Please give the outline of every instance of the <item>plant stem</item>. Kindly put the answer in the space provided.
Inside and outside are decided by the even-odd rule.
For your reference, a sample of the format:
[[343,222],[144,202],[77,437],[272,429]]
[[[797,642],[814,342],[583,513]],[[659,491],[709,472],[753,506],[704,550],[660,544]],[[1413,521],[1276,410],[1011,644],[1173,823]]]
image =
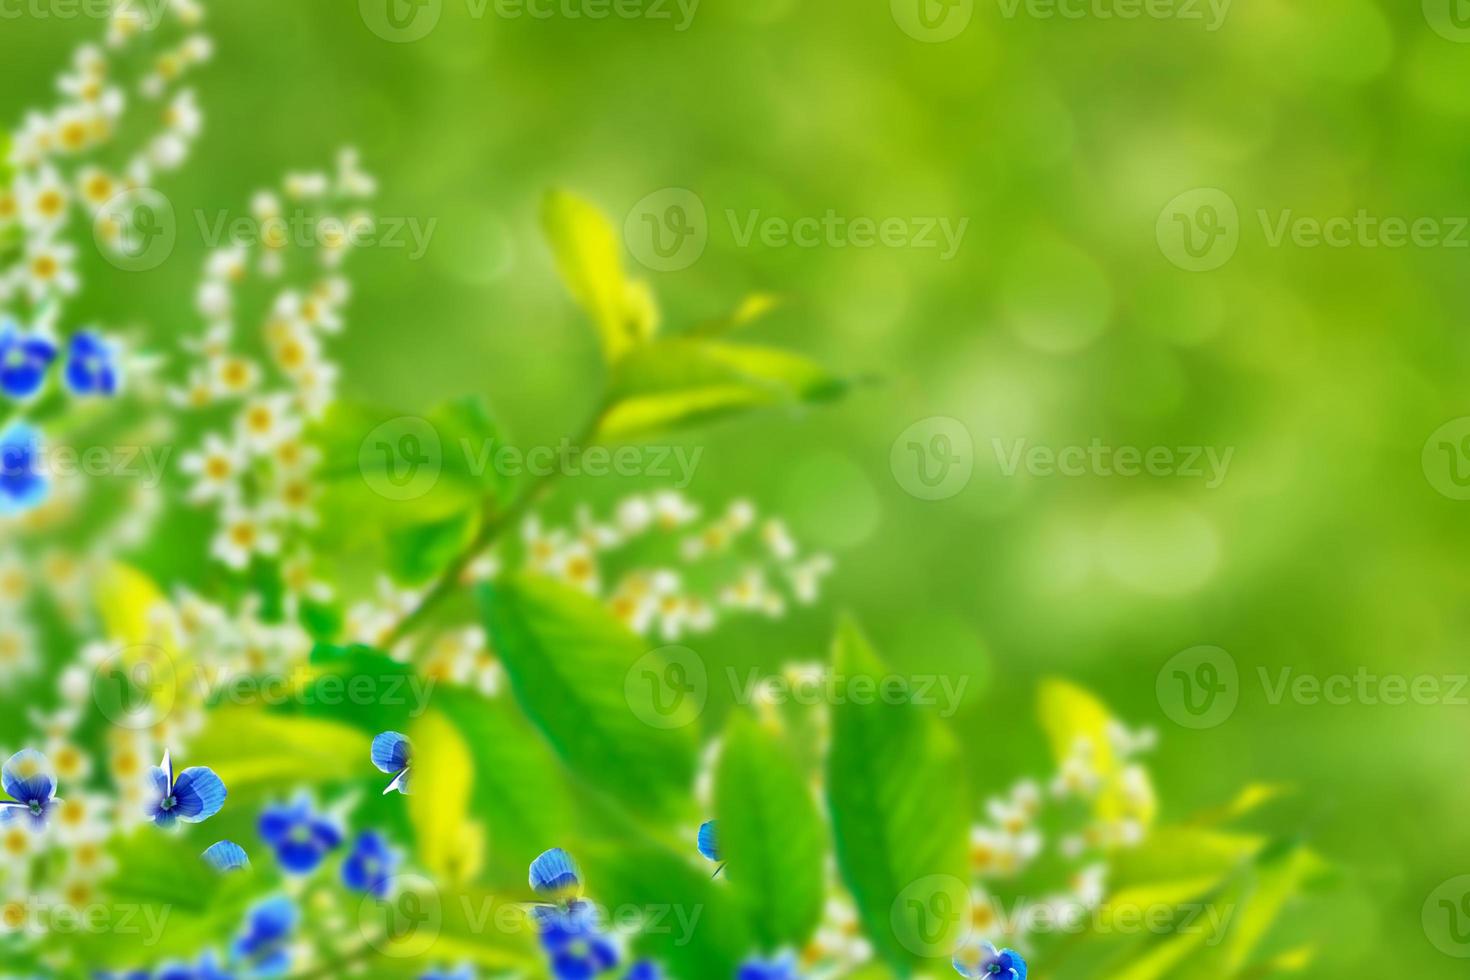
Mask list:
[[[471,564],[494,544],[504,530],[520,520],[550,489],[561,473],[552,470],[540,475],[505,508],[500,509],[494,495],[487,495],[482,502],[482,519],[480,527],[474,538],[439,575],[414,608],[398,622],[389,634],[385,646],[390,648],[411,634],[435,608],[459,587],[463,576]],[[608,406],[604,403],[586,423],[573,444],[581,446],[591,441],[606,416]]]

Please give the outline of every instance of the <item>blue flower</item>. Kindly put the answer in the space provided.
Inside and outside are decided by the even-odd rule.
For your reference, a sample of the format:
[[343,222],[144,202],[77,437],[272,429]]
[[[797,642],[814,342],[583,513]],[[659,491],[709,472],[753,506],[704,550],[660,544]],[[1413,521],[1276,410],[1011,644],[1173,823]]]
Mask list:
[[64,375],[64,381],[69,391],[78,396],[100,395],[108,397],[117,393],[121,379],[116,346],[96,333],[89,331],[79,331],[70,338]]
[[580,875],[573,860],[567,852],[559,848],[553,848],[542,853],[531,864],[529,874],[529,885],[539,896],[564,897],[576,894],[580,888]]
[[388,846],[382,835],[372,831],[365,831],[358,835],[354,842],[353,849],[344,862],[342,868],[343,881],[347,888],[381,898],[386,896],[392,872],[398,863],[398,857]]
[[227,793],[224,784],[213,771],[205,767],[189,767],[175,777],[169,753],[166,749],[161,764],[150,771],[150,794],[144,814],[159,827],[171,827],[178,821],[189,823],[199,823],[218,813],[224,804]]
[[799,980],[794,956],[788,954],[777,959],[768,961],[752,958],[741,965],[737,974],[737,980]]
[[234,942],[232,948],[232,961],[246,964],[255,976],[273,976],[285,973],[290,965],[288,942],[297,925],[298,913],[294,904],[285,896],[276,896],[256,905],[250,912],[244,929]]
[[14,322],[8,320],[0,324],[0,393],[14,399],[24,399],[34,396],[42,387],[47,372],[57,353],[55,345],[40,337],[22,335]]
[[631,966],[623,980],[665,980],[665,976],[659,966],[649,960],[641,960]]
[[397,732],[387,731],[374,737],[371,748],[371,758],[374,766],[384,773],[392,774],[394,778],[382,793],[386,795],[396,790],[402,794],[407,794],[410,757],[410,744],[407,737]]
[[15,424],[0,434],[0,517],[18,514],[32,509],[44,502],[49,493],[50,481],[38,466],[41,449],[39,432],[28,425]]
[[991,943],[984,943],[979,946],[958,951],[953,958],[953,965],[957,972],[970,980],[993,977],[999,980],[1025,980],[1027,973],[1027,965],[1020,955],[1009,949],[998,950]]
[[55,797],[56,782],[53,769],[44,755],[33,749],[25,749],[14,754],[0,769],[0,784],[12,800],[0,801],[0,811],[6,819],[22,816],[38,829],[44,826],[48,814],[58,802]]
[[597,929],[596,913],[592,905],[584,901],[575,901],[563,907],[539,906],[532,910],[538,926],[541,945],[551,958],[551,974],[558,980],[586,980],[617,966],[618,954],[615,945]]
[[273,849],[280,864],[288,872],[302,874],[312,871],[319,865],[327,853],[342,844],[342,834],[335,823],[314,813],[307,798],[299,797],[293,803],[269,806],[262,811],[258,824],[259,833]]

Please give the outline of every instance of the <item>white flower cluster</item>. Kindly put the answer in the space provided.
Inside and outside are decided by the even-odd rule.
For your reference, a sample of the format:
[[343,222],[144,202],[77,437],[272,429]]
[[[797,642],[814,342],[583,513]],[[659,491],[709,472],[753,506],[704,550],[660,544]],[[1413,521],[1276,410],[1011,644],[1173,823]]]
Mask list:
[[[1151,730],[1133,732],[1114,720],[1107,728],[1107,746],[1096,746],[1090,739],[1079,738],[1046,788],[1033,779],[1020,781],[1006,794],[988,799],[985,806],[986,820],[971,827],[971,865],[976,881],[971,894],[972,924],[975,936],[1026,951],[1029,947],[1028,934],[1039,929],[1069,928],[1104,902],[1108,874],[1107,856],[1116,849],[1136,846],[1146,838],[1156,803],[1149,773],[1135,758],[1153,748],[1157,738]],[[1043,890],[1040,898],[1017,897],[1008,908],[997,895],[1001,883],[1017,880],[1046,852],[1049,839],[1054,839],[1055,851],[1071,870],[1064,885]]]
[[[210,254],[197,296],[198,309],[207,323],[202,337],[188,344],[193,357],[186,384],[171,393],[174,403],[187,410],[208,411],[224,405],[230,412],[225,431],[206,434],[200,447],[184,456],[181,468],[193,479],[190,501],[217,506],[221,524],[212,544],[212,556],[235,570],[246,569],[255,555],[274,557],[288,549],[291,530],[315,525],[313,472],[321,453],[302,438],[306,425],[320,419],[334,400],[339,368],[325,356],[325,338],[344,330],[343,312],[350,295],[349,281],[334,272],[352,238],[328,236],[297,243],[276,224],[287,206],[309,208],[318,228],[372,220],[357,209],[362,198],[375,192],[373,182],[360,169],[354,150],[339,153],[335,175],[318,173],[287,176],[282,195],[267,191],[255,195],[251,210],[263,233],[250,241],[234,241]],[[292,251],[309,253],[301,282],[282,285],[275,292],[259,334],[236,341],[238,293],[253,271],[266,281],[290,279]]]
[[204,15],[198,3],[172,1],[165,7],[180,27],[184,38],[132,84],[144,102],[163,102],[155,131],[115,170],[99,162],[127,115],[129,99],[124,82],[114,77],[114,63],[127,59],[142,37],[158,31],[162,23],[150,25],[120,3],[112,21],[107,48],[88,43],[76,51],[71,69],[57,79],[62,101],[52,109],[27,111],[20,127],[10,134],[9,153],[0,172],[0,307],[27,300],[32,328],[44,334],[54,333],[63,300],[78,291],[77,246],[64,237],[76,203],[80,202],[94,222],[99,240],[113,247],[119,242],[127,212],[105,210],[121,193],[149,186],[159,172],[175,170],[185,161],[203,123],[192,90],[173,88],[191,69],[211,58],[210,38],[196,30]]
[[[608,521],[598,521],[586,507],[578,510],[573,527],[546,527],[539,518],[528,520],[522,530],[526,568],[564,581],[606,601],[617,617],[641,635],[657,635],[670,643],[688,634],[712,631],[722,615],[757,614],[779,619],[792,601],[807,605],[817,600],[821,580],[833,567],[830,557],[821,554],[803,557],[784,523],[776,518],[761,520],[753,503],[741,499],[731,504],[721,516],[700,525],[700,507],[676,491],[663,491],[650,496],[636,495],[619,502]],[[604,568],[614,562],[616,553],[662,535],[675,538],[679,563],[623,570],[610,584]],[[703,589],[695,582],[700,579],[712,579]]]

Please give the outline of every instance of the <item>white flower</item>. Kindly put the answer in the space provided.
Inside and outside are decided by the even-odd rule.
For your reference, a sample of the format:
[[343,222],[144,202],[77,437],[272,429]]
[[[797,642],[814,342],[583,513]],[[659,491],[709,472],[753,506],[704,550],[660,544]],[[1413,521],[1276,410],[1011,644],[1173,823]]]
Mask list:
[[190,502],[200,503],[212,500],[233,500],[237,492],[237,480],[245,468],[245,456],[238,444],[228,441],[215,433],[204,436],[202,449],[186,454],[181,461],[181,468],[184,473],[195,478],[195,482],[188,495]]
[[76,179],[76,185],[82,200],[90,212],[95,214],[119,193],[121,186],[116,179],[105,171],[95,166],[87,166],[80,171]]
[[677,491],[661,491],[654,496],[652,506],[656,520],[660,527],[667,530],[682,527],[698,518],[699,508]]
[[73,269],[76,253],[75,247],[67,243],[37,240],[28,244],[23,276],[24,285],[33,302],[39,302],[52,292],[70,295],[78,289],[79,281]]
[[259,382],[261,375],[259,368],[254,362],[246,358],[229,354],[209,359],[213,390],[222,398],[239,397],[253,390]]
[[278,536],[270,527],[268,515],[236,505],[227,506],[223,517],[222,526],[216,535],[211,546],[211,554],[226,565],[237,570],[246,569],[255,555],[273,555],[278,552],[280,543]]
[[71,196],[61,177],[53,167],[46,165],[32,176],[21,175],[16,178],[16,191],[20,222],[29,230],[48,237],[56,232],[65,224],[69,210]]
[[301,430],[301,421],[292,413],[290,396],[274,394],[253,399],[245,406],[238,419],[239,433],[245,445],[255,454],[264,455],[271,453],[282,443],[296,437]]
[[167,128],[187,139],[192,139],[198,136],[202,127],[202,114],[199,109],[193,91],[185,89],[177,94],[164,113],[164,123]]

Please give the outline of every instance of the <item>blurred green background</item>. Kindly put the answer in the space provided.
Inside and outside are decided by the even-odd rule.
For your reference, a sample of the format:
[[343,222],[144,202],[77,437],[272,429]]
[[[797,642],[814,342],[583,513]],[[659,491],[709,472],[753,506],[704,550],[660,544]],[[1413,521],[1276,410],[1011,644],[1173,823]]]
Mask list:
[[[875,382],[836,407],[698,434],[704,455],[691,493],[712,506],[741,493],[788,517],[799,538],[839,558],[824,605],[784,626],[739,624],[710,641],[713,662],[769,665],[822,652],[836,607],[855,609],[893,664],[972,677],[957,726],[983,790],[1045,766],[1031,705],[1037,678],[1059,672],[1091,686],[1129,721],[1161,729],[1155,771],[1166,816],[1219,803],[1248,781],[1285,781],[1299,792],[1272,813],[1272,830],[1299,833],[1345,869],[1314,976],[1373,962],[1407,977],[1460,975],[1424,934],[1420,907],[1439,882],[1470,871],[1470,784],[1463,778],[1470,706],[1272,703],[1258,673],[1440,675],[1465,673],[1467,503],[1436,492],[1420,459],[1431,432],[1469,411],[1464,247],[1272,247],[1259,216],[1445,218],[1470,215],[1470,54],[1415,3],[1321,0],[1236,2],[1216,32],[1201,20],[1038,17],[977,0],[969,27],[944,44],[907,35],[883,0],[703,0],[687,32],[666,20],[472,17],[464,0],[445,0],[439,26],[412,44],[384,41],[349,0],[254,0],[210,5],[217,57],[196,79],[207,130],[188,169],[159,183],[183,218],[176,254],[156,272],[130,276],[87,256],[85,313],[146,324],[160,351],[199,326],[190,302],[205,250],[191,210],[236,209],[285,170],[327,167],[339,145],[355,144],[382,183],[378,214],[438,223],[423,259],[385,248],[354,255],[350,338],[338,346],[348,395],[416,411],[457,393],[484,392],[523,439],[556,442],[586,415],[601,365],[594,337],[558,282],[536,218],[543,192],[562,185],[599,202],[620,224],[636,202],[667,186],[694,190],[709,213],[709,247],[688,269],[648,272],[670,330],[728,310],[752,290],[785,294],[788,304],[754,330]],[[820,218],[830,209],[845,217],[969,219],[960,253],[946,263],[934,249],[741,246],[725,214]],[[1004,475],[991,440],[1039,445],[1204,446],[1235,450],[1226,478]],[[1173,723],[1155,695],[1158,672],[1174,653],[1203,643],[1225,648],[1240,667],[1240,706],[1224,724],[1196,732]],[[95,21],[23,18],[3,21],[3,119],[44,101],[71,46],[96,34]],[[1191,188],[1221,188],[1239,208],[1239,251],[1221,267],[1198,273],[1176,267],[1155,235],[1161,210]],[[958,419],[973,439],[974,476],[959,495],[927,502],[905,492],[889,456],[903,430],[933,415]],[[561,497],[612,501],[631,486],[584,479]]]

